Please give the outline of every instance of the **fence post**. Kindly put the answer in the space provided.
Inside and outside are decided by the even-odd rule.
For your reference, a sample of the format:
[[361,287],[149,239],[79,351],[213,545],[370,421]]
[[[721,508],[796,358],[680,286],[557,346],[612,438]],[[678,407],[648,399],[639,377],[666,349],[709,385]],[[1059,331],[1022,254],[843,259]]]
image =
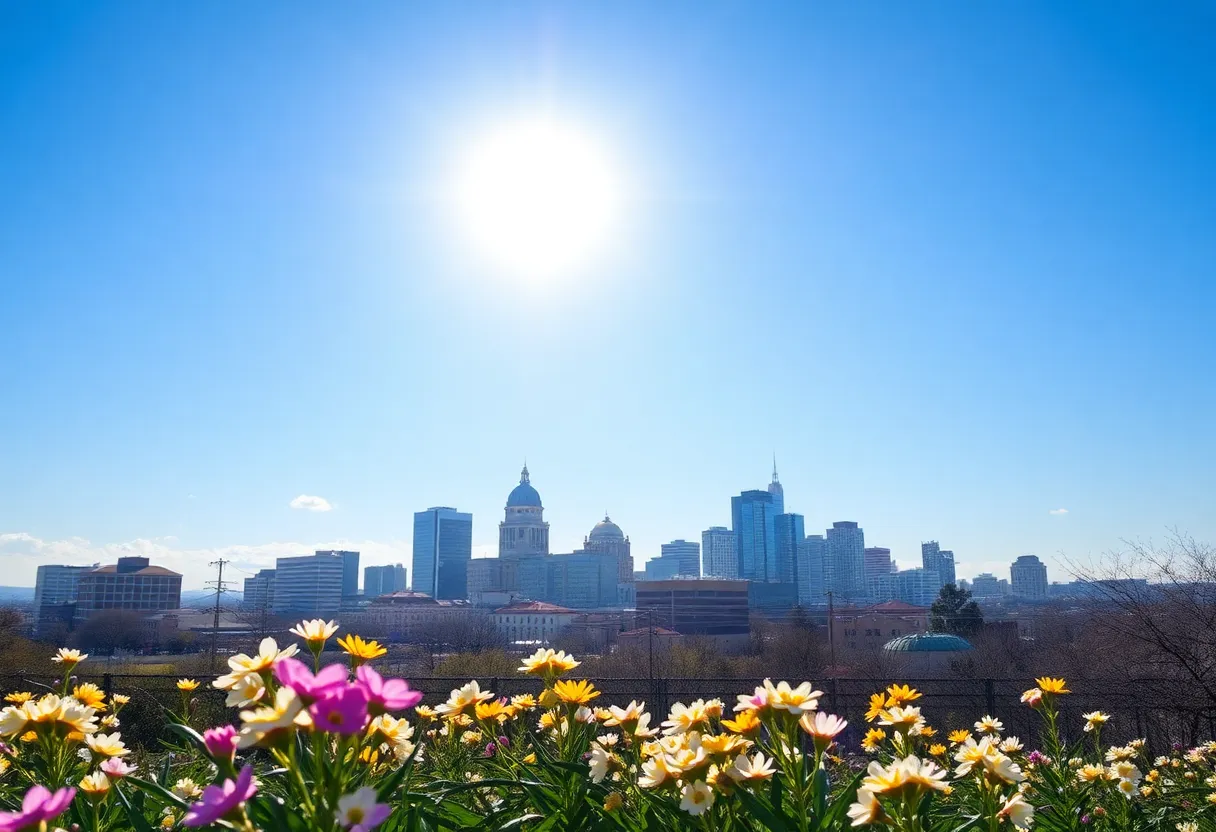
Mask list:
[[106,672],[103,676],[103,682],[102,687],[107,699],[111,698],[113,686],[112,685],[112,673]]
[[841,713],[838,703],[838,679],[833,675],[829,680],[829,700],[832,713]]
[[988,715],[995,715],[996,708],[995,687],[993,679],[989,678],[984,680],[984,687]]

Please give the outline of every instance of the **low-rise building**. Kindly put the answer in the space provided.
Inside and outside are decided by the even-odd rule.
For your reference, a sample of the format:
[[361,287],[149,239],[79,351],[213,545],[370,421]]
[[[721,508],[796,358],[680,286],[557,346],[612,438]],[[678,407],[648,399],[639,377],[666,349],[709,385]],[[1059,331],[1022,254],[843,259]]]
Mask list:
[[688,636],[711,637],[724,651],[746,648],[750,635],[748,596],[749,581],[704,579],[698,580],[641,581],[637,585],[637,620],[645,626],[661,626]]
[[410,642],[435,627],[464,619],[473,612],[473,607],[464,601],[437,600],[426,594],[412,591],[401,591],[376,597],[348,619],[352,630],[362,630],[386,638],[390,641]]
[[163,567],[151,565],[147,557],[122,557],[115,564],[93,568],[81,573],[78,577],[75,617],[78,621],[89,618],[102,611],[115,610],[149,613],[178,609],[181,605],[181,575]]
[[579,616],[578,612],[565,607],[538,601],[521,601],[496,609],[491,617],[496,627],[512,645],[547,645]]
[[892,639],[927,632],[929,620],[929,608],[898,601],[889,601],[864,608],[837,610],[832,617],[831,636],[837,650],[876,651]]

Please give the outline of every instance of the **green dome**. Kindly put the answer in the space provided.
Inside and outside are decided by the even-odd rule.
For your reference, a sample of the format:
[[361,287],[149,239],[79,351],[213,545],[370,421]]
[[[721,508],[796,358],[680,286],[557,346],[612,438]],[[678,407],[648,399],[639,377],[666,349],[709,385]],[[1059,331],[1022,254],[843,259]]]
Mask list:
[[891,652],[911,653],[916,652],[958,652],[972,649],[972,645],[964,639],[956,635],[941,633],[926,633],[898,637],[885,644],[883,650]]

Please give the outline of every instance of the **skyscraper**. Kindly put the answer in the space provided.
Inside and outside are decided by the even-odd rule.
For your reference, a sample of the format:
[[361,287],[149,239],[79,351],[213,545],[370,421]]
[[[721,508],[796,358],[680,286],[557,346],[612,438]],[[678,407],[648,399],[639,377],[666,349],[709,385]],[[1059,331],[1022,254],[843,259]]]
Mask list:
[[827,539],[822,535],[807,535],[798,548],[798,602],[802,607],[826,604],[825,594],[827,587],[825,580],[825,573],[828,554]]
[[773,494],[767,491],[751,490],[732,498],[732,529],[737,539],[738,563],[738,574],[740,578],[760,582],[776,581],[776,539],[775,518],[777,513],[774,509]]
[[261,569],[255,575],[244,579],[243,590],[243,606],[251,612],[268,612],[273,609],[274,601],[274,589],[276,573],[275,569]]
[[40,634],[53,621],[64,621],[71,616],[71,610],[63,605],[76,603],[77,599],[78,582],[80,575],[101,565],[88,566],[41,565],[37,567],[34,599],[35,633]]
[[341,607],[346,576],[346,560],[339,555],[328,552],[319,552],[314,555],[278,558],[274,572],[272,608],[276,614],[290,614],[314,616],[328,616],[336,614]]
[[665,560],[671,558],[677,561],[675,574],[681,577],[697,577],[701,576],[700,547],[698,543],[679,539],[669,543],[661,544],[661,558]]
[[433,507],[414,514],[413,563],[413,590],[427,594],[436,600],[463,600],[467,598],[467,571],[471,556],[472,515],[449,507]]
[[342,593],[343,597],[350,598],[359,595],[359,565],[360,553],[356,551],[336,550],[317,550],[316,555],[330,555],[340,558],[343,563],[343,572]]
[[778,476],[775,455],[774,454],[773,465],[772,480],[767,488],[768,492],[773,496],[774,515],[779,515],[784,513],[784,496],[783,487],[779,481]]
[[867,547],[864,551],[864,571],[867,581],[872,577],[890,574],[892,571],[891,552],[890,548],[876,547]]
[[952,584],[956,583],[956,572],[955,557],[953,551],[949,550],[940,550],[939,555],[939,569],[938,574],[941,585]]
[[786,514],[779,514],[774,518],[776,559],[775,564],[776,581],[783,583],[797,584],[799,580],[798,569],[798,551],[805,538],[804,517],[796,512]]
[[380,566],[369,566],[364,569],[364,597],[374,597],[389,594],[407,589],[407,569],[401,564]]
[[827,530],[828,555],[825,576],[828,590],[832,591],[838,600],[858,600],[864,598],[867,590],[864,577],[864,532],[856,522],[848,521],[834,522],[832,529]]
[[1046,598],[1048,589],[1047,567],[1034,555],[1024,555],[1017,558],[1010,568],[1011,577],[1010,581],[1012,595],[1028,598]]
[[730,529],[715,526],[702,532],[702,575],[707,577],[738,578],[738,559],[737,538]]

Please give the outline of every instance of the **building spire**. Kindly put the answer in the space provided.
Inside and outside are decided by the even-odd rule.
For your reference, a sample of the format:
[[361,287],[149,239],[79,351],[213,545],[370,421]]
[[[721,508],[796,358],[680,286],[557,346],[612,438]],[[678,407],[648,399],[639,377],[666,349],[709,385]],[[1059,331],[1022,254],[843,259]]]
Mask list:
[[773,465],[772,482],[775,483],[779,482],[775,455],[774,451],[773,458]]
[[526,458],[521,473],[520,484],[530,484],[530,477],[526,462]]

